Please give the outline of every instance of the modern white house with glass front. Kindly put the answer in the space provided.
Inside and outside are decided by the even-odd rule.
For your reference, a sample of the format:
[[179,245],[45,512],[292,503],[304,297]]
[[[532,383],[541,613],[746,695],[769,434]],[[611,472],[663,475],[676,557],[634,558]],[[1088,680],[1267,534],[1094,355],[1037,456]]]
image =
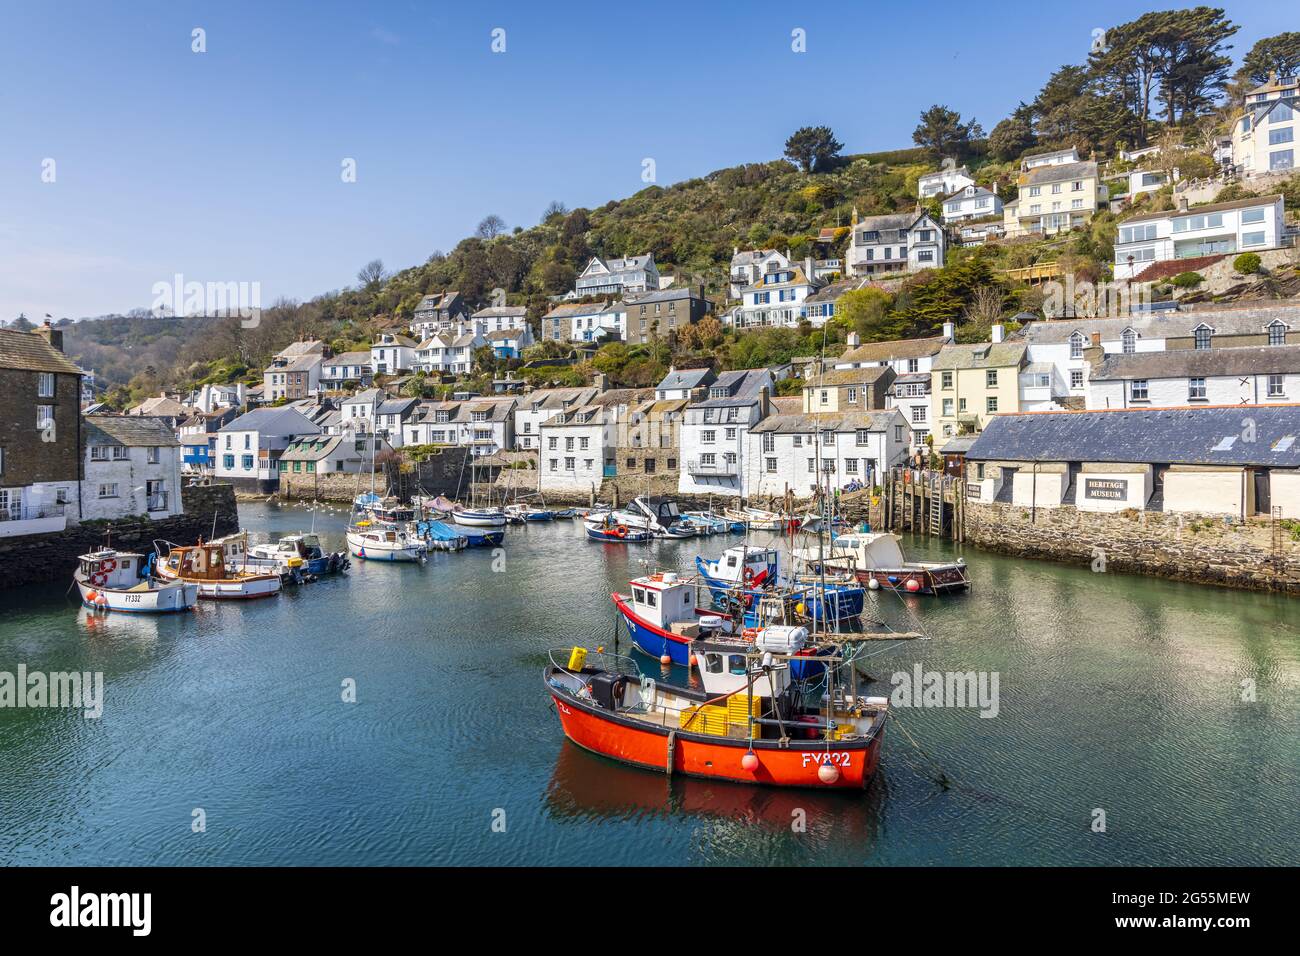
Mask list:
[[1270,173],[1290,173],[1295,167],[1299,121],[1297,117],[1300,106],[1295,78],[1290,78],[1289,86],[1278,82],[1271,92],[1261,86],[1248,97],[1248,110],[1234,121],[1232,145],[1233,161],[1243,176],[1249,178]]
[[1134,279],[1153,263],[1182,259],[1263,251],[1280,247],[1284,231],[1284,201],[1280,194],[1135,216],[1121,221],[1115,246],[1114,276],[1116,280]]

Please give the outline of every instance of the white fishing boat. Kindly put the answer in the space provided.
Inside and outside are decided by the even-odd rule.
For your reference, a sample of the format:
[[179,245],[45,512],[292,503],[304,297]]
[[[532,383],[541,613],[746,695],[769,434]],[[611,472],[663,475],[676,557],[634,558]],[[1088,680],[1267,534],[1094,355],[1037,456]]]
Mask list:
[[747,507],[742,509],[727,509],[724,513],[727,518],[734,521],[743,522],[750,531],[785,531],[788,525],[788,519],[777,513],[753,507]]
[[149,577],[146,558],[143,554],[104,549],[79,556],[74,578],[83,605],[91,610],[154,614],[192,610],[198,602],[199,586],[182,581],[156,582]]
[[198,585],[198,597],[216,600],[243,600],[269,597],[279,593],[282,579],[278,573],[238,567],[227,562],[223,543],[199,541],[195,546],[177,546],[169,542],[155,541],[157,557],[153,563],[153,574],[164,581],[178,581]]
[[348,567],[349,561],[345,552],[328,552],[324,550],[317,535],[313,533],[296,533],[283,536],[273,542],[248,546],[247,552],[250,561],[282,574],[318,576],[340,572]]
[[346,537],[351,555],[362,560],[396,562],[417,562],[425,560],[427,547],[424,542],[404,529],[374,523],[365,518],[347,528]]

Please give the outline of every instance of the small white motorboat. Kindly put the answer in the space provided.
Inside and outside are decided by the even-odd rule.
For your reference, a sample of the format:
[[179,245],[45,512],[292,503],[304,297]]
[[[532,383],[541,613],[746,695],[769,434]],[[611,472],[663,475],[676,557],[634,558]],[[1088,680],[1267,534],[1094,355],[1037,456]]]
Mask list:
[[347,529],[346,536],[350,552],[355,558],[370,561],[405,562],[418,562],[426,559],[427,546],[421,539],[404,529],[374,523],[368,520],[362,520]]
[[95,611],[113,611],[133,613],[167,613],[192,610],[196,606],[199,594],[198,585],[181,581],[160,583],[150,579],[145,555],[106,548],[80,556],[74,579],[84,606]]

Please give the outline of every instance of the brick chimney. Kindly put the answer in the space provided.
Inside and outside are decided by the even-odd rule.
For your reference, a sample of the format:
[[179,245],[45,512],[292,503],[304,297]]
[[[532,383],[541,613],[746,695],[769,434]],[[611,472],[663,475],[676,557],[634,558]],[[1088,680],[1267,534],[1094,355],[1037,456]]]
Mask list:
[[761,387],[759,397],[760,419],[766,418],[770,414],[771,402],[769,387],[766,384]]
[[63,331],[53,327],[49,319],[46,319],[41,327],[39,327],[36,331],[49,345],[60,352],[64,350]]
[[1094,369],[1104,360],[1105,356],[1104,349],[1102,345],[1100,332],[1095,332],[1091,334],[1091,339],[1089,344],[1083,351],[1083,357],[1087,364],[1088,369]]
[[1180,212],[1184,212],[1188,211],[1189,207],[1188,197],[1184,194],[1178,198],[1178,209]]

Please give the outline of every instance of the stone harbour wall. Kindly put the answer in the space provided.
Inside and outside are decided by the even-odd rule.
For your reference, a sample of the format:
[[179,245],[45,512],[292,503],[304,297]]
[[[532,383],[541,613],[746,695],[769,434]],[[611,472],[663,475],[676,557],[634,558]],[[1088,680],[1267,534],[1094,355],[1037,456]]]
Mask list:
[[1002,503],[968,503],[965,522],[966,542],[1000,553],[1057,561],[1110,571],[1134,573],[1222,586],[1300,594],[1300,542],[1293,539],[1288,526],[1281,527],[1276,550],[1273,524],[1268,518],[1248,521],[1213,515],[1172,514],[1134,510],[1112,513],[1081,512],[1072,506],[1037,511]]
[[120,550],[150,553],[155,539],[164,539],[179,544],[191,544],[199,539],[222,535],[232,533],[240,528],[234,489],[228,484],[186,486],[181,490],[185,513],[156,521],[138,517],[79,525],[60,532],[0,539],[0,562],[6,570],[0,577],[0,588],[13,588],[27,585],[61,581],[70,583],[79,556],[104,545],[106,531],[111,533],[111,546]]

